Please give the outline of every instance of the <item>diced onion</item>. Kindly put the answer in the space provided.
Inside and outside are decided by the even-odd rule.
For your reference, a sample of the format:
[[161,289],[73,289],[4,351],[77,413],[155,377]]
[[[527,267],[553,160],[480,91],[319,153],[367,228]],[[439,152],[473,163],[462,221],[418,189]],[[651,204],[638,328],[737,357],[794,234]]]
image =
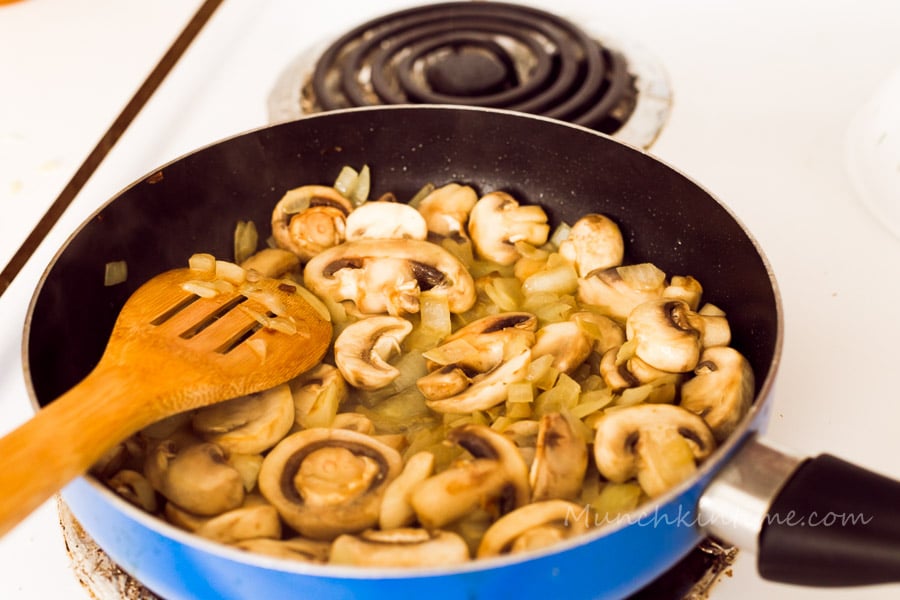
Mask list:
[[571,226],[563,221],[553,231],[548,241],[549,244],[556,248],[566,239],[568,238],[571,230]]
[[305,211],[310,205],[310,194],[301,187],[287,191],[282,197],[279,203],[282,212],[286,215],[293,215]]
[[254,221],[238,221],[235,228],[234,237],[234,262],[239,264],[251,256],[256,252],[258,244],[258,233]]
[[570,410],[571,414],[578,419],[582,419],[596,412],[605,408],[613,402],[614,396],[609,388],[604,388],[583,392],[580,397],[578,404]]
[[113,261],[105,264],[104,281],[104,286],[113,286],[125,282],[127,279],[127,262],[123,260],[121,261]]
[[183,290],[203,298],[211,298],[216,296],[220,293],[216,288],[213,282],[207,281],[190,280],[183,283],[181,287]]
[[442,366],[454,364],[470,359],[477,358],[479,354],[479,350],[473,346],[466,339],[457,339],[444,344],[440,345],[422,353],[422,356],[428,360]]
[[420,188],[409,201],[408,204],[414,208],[418,209],[422,201],[436,189],[436,186],[432,183],[429,182]]
[[578,287],[578,278],[574,267],[568,263],[564,263],[551,268],[538,271],[527,278],[522,285],[522,290],[525,295],[547,292],[562,295],[574,293]]
[[204,253],[196,253],[191,256],[188,261],[189,267],[192,270],[210,274],[214,274],[216,269],[216,259],[212,254]]
[[235,285],[239,285],[245,281],[246,277],[246,270],[232,262],[220,260],[215,260],[215,274],[216,278],[225,280]]
[[534,401],[533,391],[533,387],[531,383],[527,381],[510,383],[507,388],[507,402],[512,404],[519,403],[530,403]]
[[665,281],[665,273],[651,263],[640,263],[640,264],[621,266],[617,267],[617,271],[622,280],[630,287],[635,290],[640,290],[644,291],[657,289],[663,286]]

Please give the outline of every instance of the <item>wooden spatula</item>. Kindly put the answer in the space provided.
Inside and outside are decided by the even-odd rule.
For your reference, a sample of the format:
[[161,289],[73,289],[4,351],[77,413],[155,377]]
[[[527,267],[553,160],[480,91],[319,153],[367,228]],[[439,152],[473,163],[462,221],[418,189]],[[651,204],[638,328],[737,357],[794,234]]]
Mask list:
[[[285,382],[319,363],[331,341],[331,323],[297,291],[300,286],[267,278],[233,287],[214,276],[189,269],[179,269],[156,276],[131,295],[118,317],[106,349],[95,369],[80,383],[37,413],[35,417],[0,440],[0,537],[71,480],[87,471],[109,449],[144,427],[173,414],[271,388]],[[199,291],[205,298],[184,289]]]

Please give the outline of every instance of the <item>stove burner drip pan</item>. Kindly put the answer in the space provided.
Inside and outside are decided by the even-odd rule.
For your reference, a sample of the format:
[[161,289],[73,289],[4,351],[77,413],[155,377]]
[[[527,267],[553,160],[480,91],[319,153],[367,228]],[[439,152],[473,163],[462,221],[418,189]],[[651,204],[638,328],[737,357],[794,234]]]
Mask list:
[[347,32],[312,58],[306,52],[287,68],[269,99],[270,121],[288,120],[310,113],[351,107],[391,104],[445,104],[492,107],[545,116],[582,125],[642,147],[651,145],[668,117],[671,95],[664,70],[639,50],[600,40],[561,17],[530,7],[492,2],[449,2],[403,10],[366,22]]

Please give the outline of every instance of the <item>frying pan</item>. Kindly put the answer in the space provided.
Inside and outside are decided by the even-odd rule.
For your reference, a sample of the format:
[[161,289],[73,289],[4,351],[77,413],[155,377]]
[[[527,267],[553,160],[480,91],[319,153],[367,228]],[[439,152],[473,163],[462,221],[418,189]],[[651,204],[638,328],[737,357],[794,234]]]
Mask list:
[[[343,165],[371,166],[373,198],[387,191],[407,200],[425,183],[466,182],[482,193],[502,188],[524,201],[543,205],[554,222],[572,222],[587,212],[604,212],[622,227],[629,262],[653,261],[668,274],[691,274],[704,284],[705,298],[727,311],[733,332],[733,345],[751,361],[757,384],[755,403],[740,427],[700,468],[696,476],[630,515],[545,551],[473,562],[464,566],[395,571],[309,565],[249,554],[198,538],[136,509],[89,476],[74,481],[62,496],[84,528],[121,567],[163,598],[432,598],[620,598],[644,586],[675,563],[709,533],[758,552],[760,573],[769,578],[806,584],[839,585],[900,581],[900,484],[826,455],[804,460],[778,451],[757,439],[766,422],[782,345],[783,315],[776,283],[761,249],[728,209],[700,186],[652,156],[584,128],[519,113],[463,107],[401,106],[335,111],[245,133],[198,150],[147,175],[102,207],[75,232],[49,265],[30,305],[24,336],[25,375],[35,403],[42,406],[82,378],[99,358],[119,308],[140,283],[163,270],[184,265],[188,256],[199,251],[229,258],[235,222],[250,219],[263,226],[283,191],[307,183],[331,183]],[[106,262],[126,260],[129,278],[123,284],[105,287],[102,279]]]

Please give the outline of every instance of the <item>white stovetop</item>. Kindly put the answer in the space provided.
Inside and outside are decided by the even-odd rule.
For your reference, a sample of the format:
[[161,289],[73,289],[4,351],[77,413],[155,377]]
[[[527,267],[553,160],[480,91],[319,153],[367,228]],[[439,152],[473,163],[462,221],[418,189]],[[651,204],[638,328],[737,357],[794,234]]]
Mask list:
[[[811,455],[826,450],[900,479],[900,410],[895,367],[900,325],[895,306],[900,295],[900,243],[868,213],[854,193],[846,173],[844,149],[851,118],[900,61],[900,5],[893,0],[679,0],[636,0],[597,3],[584,0],[527,2],[638,43],[659,56],[669,72],[675,95],[672,117],[652,152],[699,181],[730,205],[766,250],[782,290],[786,315],[786,336],[769,433],[775,441]],[[0,262],[6,262],[198,6],[200,1],[25,0],[0,8]],[[156,166],[199,145],[265,123],[265,97],[283,66],[304,49],[330,39],[366,19],[412,4],[408,0],[305,2],[294,0],[228,0],[0,302],[0,434],[11,429],[31,414],[21,375],[20,341],[27,302],[43,267],[71,230],[103,201]],[[53,503],[48,503],[0,542],[0,599],[88,598],[69,570]],[[729,577],[714,588],[713,598],[883,599],[900,597],[898,585],[852,590],[809,590],[763,582],[756,576],[751,555],[742,554]]]

